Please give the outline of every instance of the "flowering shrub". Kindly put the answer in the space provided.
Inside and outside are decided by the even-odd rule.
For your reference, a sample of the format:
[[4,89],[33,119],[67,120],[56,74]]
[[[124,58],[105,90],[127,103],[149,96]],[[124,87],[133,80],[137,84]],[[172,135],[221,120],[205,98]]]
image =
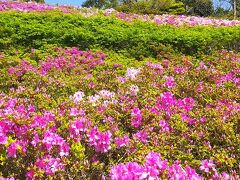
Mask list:
[[[145,15],[134,15],[121,13],[111,9],[103,12],[105,17],[100,12],[89,9],[79,9],[71,7],[6,1],[0,1],[0,11],[5,16],[0,16],[0,48],[4,51],[0,55],[0,177],[8,179],[62,179],[187,179],[239,179],[240,171],[239,137],[240,129],[239,113],[240,109],[239,98],[240,84],[239,72],[240,55],[226,50],[216,52],[211,55],[198,54],[199,59],[170,52],[169,45],[186,54],[208,52],[224,47],[239,50],[239,27],[219,27],[223,26],[239,26],[239,21],[216,20],[204,18],[166,15],[150,17]],[[67,46],[77,45],[84,49],[96,48],[110,50],[109,56],[100,51],[79,50],[78,48],[46,48],[46,44],[52,47],[56,45]],[[112,50],[120,51],[124,46],[127,50],[129,59],[125,59],[125,55],[114,56]],[[142,56],[148,57],[147,61],[135,62],[133,57],[143,60]],[[44,13],[33,13],[32,11],[49,11],[58,10]],[[28,53],[28,48],[39,48]],[[128,23],[134,20],[148,21]],[[14,54],[14,47],[20,51]],[[18,13],[10,10],[25,11]],[[156,26],[169,24],[174,26]]]
[[11,1],[1,0],[0,3],[0,11],[13,10],[26,12],[35,11],[41,11],[58,10],[62,10],[64,12],[68,12],[68,7],[66,6],[55,6],[51,5],[43,4],[32,2],[25,2]]
[[205,25],[220,26],[240,26],[240,21],[236,20],[224,20],[207,18],[194,16],[176,15],[170,15],[166,14],[160,15],[156,15],[152,17],[148,15],[130,14],[122,12],[119,12],[113,9],[106,9],[101,11],[95,10],[91,8],[80,8],[72,6],[57,6],[37,3],[31,2],[24,2],[12,1],[0,0],[0,12],[2,11],[13,10],[23,12],[28,12],[37,11],[41,12],[53,10],[59,10],[65,13],[70,13],[81,14],[87,17],[92,16],[103,14],[106,16],[114,15],[116,18],[127,21],[139,20],[152,22],[159,25],[165,25],[167,24],[177,26],[181,26],[185,25],[192,26],[201,26]]
[[22,60],[14,65],[6,64],[0,71],[3,76],[0,77],[0,172],[2,177],[19,179],[24,177],[28,179],[63,178],[124,179],[239,179],[239,156],[239,130],[240,126],[239,115],[240,110],[239,97],[239,70],[240,56],[232,52],[220,51],[212,55],[204,55],[200,61],[190,57],[179,56],[157,62],[147,62],[140,67],[128,67],[124,65],[116,64],[116,60],[106,61],[107,55],[102,52],[82,51],[76,48],[56,48],[48,52],[47,56],[41,58],[34,64],[35,50],[29,55],[28,60]]
[[166,14],[160,15],[156,15],[152,17],[145,15],[131,14],[115,11],[113,11],[105,10],[105,14],[106,16],[113,15],[122,20],[128,21],[139,20],[152,22],[159,25],[173,25],[178,27],[181,26],[185,25],[192,26],[204,26],[208,25],[220,27],[218,26],[238,26],[240,25],[240,21],[238,20],[226,20],[214,19],[203,17],[192,16],[178,15],[172,15]]

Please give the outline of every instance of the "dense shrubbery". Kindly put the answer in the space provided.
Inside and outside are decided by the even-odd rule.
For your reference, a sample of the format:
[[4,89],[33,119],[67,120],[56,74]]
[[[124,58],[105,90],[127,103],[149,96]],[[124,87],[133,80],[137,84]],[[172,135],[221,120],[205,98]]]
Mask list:
[[183,53],[192,55],[201,52],[208,53],[214,50],[224,48],[232,50],[239,50],[240,34],[240,29],[238,26],[234,27],[217,27],[205,26],[187,27],[189,26],[176,27],[167,25],[159,26],[150,23],[137,21],[132,23],[128,22],[124,22],[111,17],[97,16],[85,18],[80,15],[73,14],[63,15],[65,14],[55,12],[42,14],[32,13],[26,13],[4,12],[0,14],[0,46],[2,50],[12,47],[17,47],[21,46],[31,48],[39,48],[47,44],[55,44],[63,46],[79,46],[83,49],[97,48],[110,49],[116,51],[126,49],[131,56],[155,56],[156,52],[154,51],[160,44],[173,46],[174,49]]
[[170,0],[166,0],[162,1],[163,0],[158,1],[154,0],[149,0],[151,1],[144,1],[132,2],[128,4],[124,4],[120,6],[119,5],[116,9],[122,12],[134,13],[141,14],[167,14],[165,13],[172,14],[183,14],[185,11],[184,4],[181,2],[176,3],[176,2]]
[[80,51],[75,48],[64,49],[58,48],[44,53],[48,55],[44,58],[39,51],[32,50],[30,54],[24,55],[25,60],[9,62],[9,58],[2,53],[1,58],[2,64],[0,82],[1,97],[0,106],[0,124],[1,170],[2,176],[20,178],[27,176],[29,179],[36,178],[46,178],[50,176],[57,178],[99,178],[103,175],[112,179],[127,178],[172,178],[183,177],[187,179],[202,179],[201,177],[220,179],[222,177],[230,177],[238,179],[240,157],[239,146],[239,128],[240,124],[238,116],[240,111],[239,96],[239,64],[240,56],[231,52],[223,51],[210,56],[203,57],[201,61],[184,56],[164,60],[160,62],[148,62],[140,67],[130,68],[117,63],[114,59],[109,59],[101,52]]
[[[239,180],[240,149],[240,122],[239,118],[240,110],[239,92],[240,84],[240,53],[225,50],[214,51],[223,48],[239,51],[240,34],[239,21],[216,20],[204,18],[180,16],[151,16],[127,14],[109,10],[102,12],[90,9],[77,9],[62,6],[58,11],[42,12],[55,7],[39,5],[34,3],[22,4],[19,9],[13,4],[6,2],[0,5],[0,24],[0,177],[22,179],[97,179],[125,180],[136,179],[190,179],[194,180],[211,179]],[[63,8],[67,8],[67,15],[62,12]],[[27,12],[13,12],[8,9]]]

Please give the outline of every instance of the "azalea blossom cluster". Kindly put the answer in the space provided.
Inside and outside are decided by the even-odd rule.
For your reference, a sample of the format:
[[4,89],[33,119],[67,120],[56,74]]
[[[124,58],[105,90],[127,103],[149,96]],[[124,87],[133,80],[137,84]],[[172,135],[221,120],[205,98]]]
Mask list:
[[65,6],[57,6],[44,4],[32,2],[23,2],[15,1],[1,0],[0,3],[0,11],[13,10],[25,12],[37,11],[41,11],[41,12],[45,11],[56,10],[60,10],[66,13],[69,12],[69,7]]
[[63,177],[67,179],[77,177],[81,178],[144,179],[239,179],[239,154],[238,150],[240,105],[238,100],[239,96],[239,71],[240,55],[235,53],[226,51],[220,51],[213,55],[204,57],[198,61],[185,56],[162,60],[158,62],[147,62],[139,67],[130,67],[106,60],[106,55],[102,52],[82,51],[77,48],[54,48],[48,52],[36,63],[32,63],[35,51],[30,52],[29,60],[21,60],[0,70],[4,77],[5,87],[0,86],[0,138],[1,176],[8,178],[13,177],[17,179],[24,177],[28,179],[55,178]]
[[[59,158],[54,158],[50,156],[47,156],[42,159],[37,159],[36,163],[34,164],[40,169],[38,170],[42,170],[48,175],[54,175],[55,172],[59,171],[64,169],[64,165],[61,162]],[[34,173],[33,171],[29,171],[27,174],[27,178],[32,179],[34,179]]]
[[224,20],[208,18],[204,17],[190,16],[181,15],[177,16],[164,14],[165,15],[156,15],[152,20],[154,23],[159,24],[168,24],[178,26],[186,25],[193,26],[203,26],[207,25],[220,26],[238,26],[240,25],[240,21],[236,20]]
[[[48,154],[53,151],[53,148],[57,148],[57,150],[59,157],[68,156],[69,154],[69,147],[65,140],[61,136],[56,133],[56,129],[53,127],[48,130],[46,130],[43,134],[38,132],[37,129],[46,129],[47,124],[55,120],[55,115],[50,112],[46,112],[42,115],[37,115],[32,105],[26,106],[17,104],[21,102],[17,99],[8,99],[6,106],[2,110],[0,116],[2,120],[0,121],[1,133],[1,145],[7,145],[8,143],[8,148],[6,149],[8,157],[17,158],[17,155],[21,155],[25,156],[28,154],[29,146],[30,146],[40,152],[46,152],[47,161],[43,160],[47,163],[53,163],[60,168],[60,164],[58,162],[61,159],[52,159],[53,161],[50,160],[52,155]],[[30,120],[31,124],[21,124],[20,120],[24,118]],[[41,166],[40,169],[44,170],[44,166],[42,161],[36,161],[36,166]],[[16,140],[12,139],[9,143],[9,137],[13,136],[12,137],[16,136]],[[46,170],[45,172],[48,174],[52,171]],[[46,164],[49,168],[53,165]],[[1,96],[1,98],[5,99],[5,96]],[[30,132],[31,136],[27,136]],[[56,160],[57,162],[53,162]]]
[[159,25],[172,25],[177,26],[177,27],[186,25],[191,26],[209,26],[207,25],[214,26],[238,26],[240,25],[240,21],[238,20],[225,20],[217,19],[202,17],[193,16],[179,15],[168,15],[170,14],[156,15],[152,17],[148,15],[131,14],[120,12],[111,9],[109,10],[105,10],[105,14],[106,16],[113,15],[122,20],[128,21],[139,20],[152,22]]
[[104,152],[102,153],[109,151],[111,147],[110,148],[111,142],[111,137],[112,135],[110,131],[104,132],[106,133],[99,132],[99,130],[95,127],[91,129],[88,135],[89,137],[89,142],[90,146],[94,146],[97,152]]
[[[146,179],[173,179],[171,180],[179,179],[198,180],[202,180],[203,178],[197,173],[195,169],[194,169],[189,166],[184,167],[177,161],[174,162],[174,164],[169,166],[169,163],[161,158],[160,154],[152,152],[146,156],[146,160],[144,164],[145,165],[142,165],[136,162],[129,162],[125,164],[120,164],[111,168],[110,177],[111,180],[116,180],[123,179],[121,180],[134,179],[139,179],[141,180]],[[221,174],[216,171],[215,166],[215,165],[212,160],[203,160],[201,163],[200,169],[203,171],[207,172],[207,173],[211,172],[215,175],[213,175],[214,179],[238,179],[238,175],[229,175],[229,174],[225,172],[221,173]]]
[[102,13],[106,16],[114,15],[117,18],[126,21],[130,21],[139,20],[152,22],[159,25],[173,25],[178,27],[186,25],[191,26],[217,26],[215,27],[224,26],[240,26],[240,20],[227,20],[217,19],[202,17],[193,16],[177,15],[172,15],[166,14],[160,15],[156,15],[152,17],[148,15],[130,14],[116,11],[115,9],[111,9],[99,10],[95,10],[91,8],[82,8],[71,6],[57,6],[51,5],[32,2],[26,2],[12,1],[0,0],[0,11],[14,10],[24,12],[38,11],[43,12],[41,11],[59,10],[65,13],[80,13],[86,17],[98,15]]
[[[41,75],[41,76],[45,76],[50,72],[55,70],[58,71],[67,72],[76,67],[81,68],[79,69],[84,68],[87,70],[94,68],[99,65],[105,64],[103,63],[106,61],[102,60],[107,56],[105,54],[100,52],[95,54],[89,51],[80,51],[75,48],[71,48],[73,49],[68,49],[64,50],[65,56],[61,56],[53,57],[54,58],[47,57],[47,61],[42,61],[38,67],[35,67],[30,64],[25,60],[21,60],[21,61],[18,66],[9,68],[8,73],[17,75],[19,77],[28,72],[30,72]],[[77,102],[81,100],[83,96],[83,92],[76,92],[71,98],[75,100]],[[92,74],[86,74],[86,78],[90,78]],[[63,51],[61,50],[63,49],[59,48],[55,50],[58,51]]]

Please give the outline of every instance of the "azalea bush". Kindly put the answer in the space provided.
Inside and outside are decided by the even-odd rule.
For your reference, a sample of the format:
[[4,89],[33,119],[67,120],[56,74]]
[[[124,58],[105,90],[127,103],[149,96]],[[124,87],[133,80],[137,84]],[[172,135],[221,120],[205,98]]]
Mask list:
[[28,179],[44,179],[48,178],[61,179],[71,179],[75,178],[86,179],[202,179],[239,179],[239,165],[240,161],[239,142],[240,125],[239,116],[240,107],[239,98],[240,79],[239,75],[240,55],[226,50],[216,52],[212,55],[203,55],[201,60],[182,55],[160,60],[150,59],[141,65],[129,67],[125,64],[120,64],[102,51],[83,51],[76,48],[56,48],[46,51],[42,55],[34,49],[22,58],[16,57],[14,61],[9,61],[9,56],[1,52],[0,101],[0,171],[2,177],[20,179],[24,177]]
[[[156,3],[154,7],[150,7],[152,2],[140,2],[131,4],[126,6],[124,5],[118,7],[119,11],[116,11],[114,8],[102,10],[91,8],[83,8],[63,5],[59,6],[50,5],[32,2],[26,2],[12,1],[0,0],[0,12],[10,11],[25,12],[40,12],[59,11],[63,13],[80,14],[87,17],[91,16],[102,15],[108,16],[111,15],[119,19],[127,21],[139,20],[152,22],[159,25],[168,24],[176,26],[181,26],[185,25],[194,26],[204,25],[219,26],[240,26],[240,20],[226,20],[200,17],[196,16],[174,15],[169,15],[172,14],[183,14],[185,10],[184,10],[182,2],[175,3],[172,1],[160,1]],[[126,12],[134,12],[136,11],[144,15],[129,13],[123,13]],[[154,15],[147,15],[149,14],[156,14]],[[131,7],[135,5],[137,7]],[[195,10],[198,11],[197,7]],[[168,14],[163,14],[167,12]]]
[[27,2],[11,1],[1,0],[0,3],[0,11],[14,10],[19,11],[29,12],[32,11],[37,11],[41,12],[53,10],[61,10],[61,11],[66,13],[70,11],[69,10],[73,8],[66,6],[57,6],[44,4],[33,2]]
[[[0,1],[0,147],[0,179],[109,179],[113,180],[146,179],[229,179],[238,180],[240,175],[240,157],[239,144],[240,122],[239,117],[240,111],[239,90],[240,86],[239,21],[218,20],[187,16],[158,15],[152,16],[121,13],[112,9],[101,11],[92,9],[18,2]],[[224,48],[228,50],[218,50]]]

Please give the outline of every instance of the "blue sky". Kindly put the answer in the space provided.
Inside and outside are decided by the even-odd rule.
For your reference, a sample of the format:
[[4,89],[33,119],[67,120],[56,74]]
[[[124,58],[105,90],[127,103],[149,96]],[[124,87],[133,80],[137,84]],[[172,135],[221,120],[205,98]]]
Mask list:
[[70,5],[79,6],[86,0],[45,0],[45,3],[49,4],[53,4],[66,5]]
[[[48,4],[56,4],[63,5],[61,4],[65,5],[68,5],[81,6],[81,4],[86,0],[46,0],[44,1]],[[219,2],[219,0],[214,0],[214,4],[217,5]],[[226,3],[225,6],[227,5]]]

